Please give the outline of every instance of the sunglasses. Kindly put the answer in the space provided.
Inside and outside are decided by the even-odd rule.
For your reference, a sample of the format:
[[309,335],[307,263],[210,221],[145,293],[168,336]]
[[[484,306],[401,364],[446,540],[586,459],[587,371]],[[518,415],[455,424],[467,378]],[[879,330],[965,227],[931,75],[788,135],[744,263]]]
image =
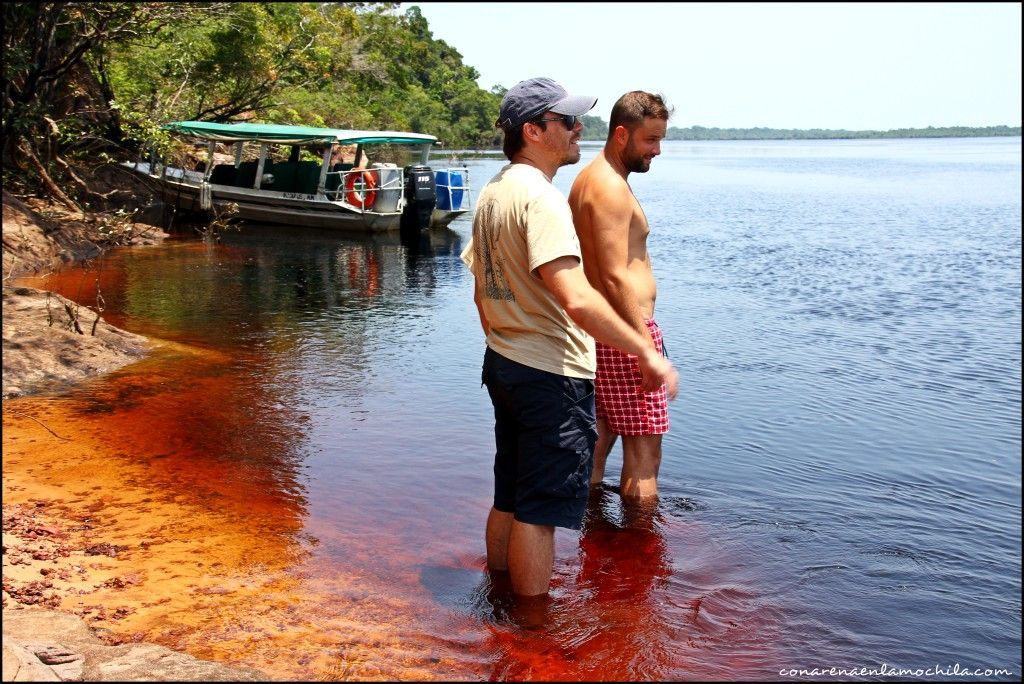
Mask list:
[[572,115],[561,115],[554,118],[542,118],[537,120],[537,122],[544,122],[563,121],[568,131],[574,130],[577,121],[577,117]]

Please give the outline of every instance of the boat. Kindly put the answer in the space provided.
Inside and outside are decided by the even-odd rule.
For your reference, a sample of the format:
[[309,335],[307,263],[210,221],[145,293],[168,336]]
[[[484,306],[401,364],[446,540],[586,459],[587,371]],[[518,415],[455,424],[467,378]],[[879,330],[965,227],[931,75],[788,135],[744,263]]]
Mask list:
[[[206,148],[205,159],[193,169],[175,167],[152,155],[148,161],[125,162],[135,173],[153,182],[164,202],[180,210],[241,219],[256,222],[366,232],[442,227],[471,210],[471,196],[467,166],[435,168],[429,164],[430,150],[439,143],[433,135],[394,131],[367,131],[256,123],[224,123],[181,121],[162,125],[163,129]],[[218,150],[233,150],[233,155]]]

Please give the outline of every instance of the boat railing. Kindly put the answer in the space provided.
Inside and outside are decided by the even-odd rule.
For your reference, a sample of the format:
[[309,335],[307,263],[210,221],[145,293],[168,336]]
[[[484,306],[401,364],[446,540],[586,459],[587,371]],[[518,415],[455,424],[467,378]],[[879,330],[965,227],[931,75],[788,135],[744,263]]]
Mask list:
[[187,170],[169,166],[164,166],[159,170],[169,179],[177,182],[181,182],[191,185],[197,185],[203,182],[205,175],[203,171]]
[[400,210],[405,183],[403,170],[395,166],[381,164],[368,168],[354,168],[327,172],[325,183],[325,194],[329,200],[343,202],[347,205],[363,211],[373,211],[379,213],[393,213]]

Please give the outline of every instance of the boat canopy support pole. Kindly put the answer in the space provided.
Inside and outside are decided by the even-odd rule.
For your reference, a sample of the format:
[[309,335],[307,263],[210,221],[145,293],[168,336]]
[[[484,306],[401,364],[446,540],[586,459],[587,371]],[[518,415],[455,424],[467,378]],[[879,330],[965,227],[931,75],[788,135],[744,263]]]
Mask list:
[[322,195],[325,193],[326,179],[332,156],[332,145],[328,144],[325,147],[317,188],[317,194]]
[[428,163],[431,146],[432,145],[428,144],[420,147],[420,165],[427,165]]
[[235,154],[234,165],[237,169],[240,165],[242,160],[243,142],[239,141],[234,144],[234,150]]
[[267,156],[268,146],[266,143],[262,143],[260,147],[260,153],[256,173],[254,185],[254,189],[260,189],[265,161]]
[[211,176],[214,164],[214,155],[216,147],[216,142],[212,140],[208,143],[207,156],[207,160],[204,175],[204,181],[208,181]]

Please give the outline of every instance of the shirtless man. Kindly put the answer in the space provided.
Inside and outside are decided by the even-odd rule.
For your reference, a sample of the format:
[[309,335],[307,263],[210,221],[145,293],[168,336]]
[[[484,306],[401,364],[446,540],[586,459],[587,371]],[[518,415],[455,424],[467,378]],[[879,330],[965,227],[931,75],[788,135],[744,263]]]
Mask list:
[[[660,141],[665,137],[670,113],[661,96],[634,90],[622,96],[612,108],[607,143],[597,157],[582,170],[574,182],[569,198],[575,226],[580,242],[585,273],[594,288],[603,294],[623,319],[663,353],[662,334],[654,320],[656,285],[646,244],[650,226],[627,181],[630,172],[647,173],[652,159],[660,153]],[[597,342],[596,394],[598,439],[595,448],[591,484],[602,483],[607,457],[618,436],[622,435],[623,463],[620,480],[620,496],[634,498],[654,497],[657,493],[657,478],[661,461],[662,435],[668,431],[666,387],[644,393],[636,358]]]

